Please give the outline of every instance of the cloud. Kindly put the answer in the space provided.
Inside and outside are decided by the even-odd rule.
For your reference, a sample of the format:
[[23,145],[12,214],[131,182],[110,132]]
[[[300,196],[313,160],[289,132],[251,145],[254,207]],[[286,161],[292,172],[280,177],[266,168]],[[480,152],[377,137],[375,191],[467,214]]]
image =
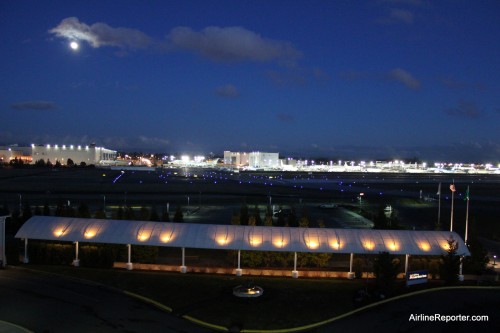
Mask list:
[[313,76],[318,80],[323,82],[331,80],[331,77],[325,72],[322,69],[318,68],[314,68],[312,71]]
[[303,54],[293,46],[290,42],[265,38],[254,32],[242,27],[224,27],[210,26],[198,31],[182,26],[172,28],[164,40],[156,40],[139,30],[121,27],[116,28],[100,22],[89,25],[79,21],[78,17],[69,17],[64,19],[55,27],[49,30],[52,35],[69,40],[85,41],[95,48],[106,46],[121,48],[119,55],[123,55],[124,49],[144,49],[152,46],[167,52],[179,51],[189,51],[215,61],[239,61],[276,62],[282,65],[294,66]]
[[275,70],[270,70],[265,73],[271,80],[275,84],[279,86],[298,85],[305,85],[307,81],[307,77],[304,73],[295,71],[291,72],[291,71],[284,72]]
[[445,78],[440,78],[439,81],[446,87],[452,90],[472,89],[480,91],[485,91],[489,90],[489,88],[486,84],[480,83],[471,83],[458,80],[448,77],[443,77]]
[[215,92],[216,95],[223,97],[230,98],[234,98],[239,97],[240,94],[236,87],[231,84],[227,84],[227,85],[217,87],[214,92]]
[[382,3],[393,4],[402,5],[419,6],[423,5],[424,2],[421,0],[383,0],[379,1]]
[[295,118],[294,119],[293,115],[286,113],[279,113],[277,114],[276,115],[277,119],[283,122],[290,123],[290,122],[294,122]]
[[400,68],[396,68],[386,72],[380,72],[376,73],[372,72],[354,71],[349,71],[340,73],[339,76],[341,79],[351,81],[369,79],[380,81],[385,80],[393,81],[404,84],[407,87],[411,89],[417,90],[421,88],[421,82],[415,78],[412,74],[405,70]]
[[366,72],[356,71],[345,71],[347,72],[343,72],[339,73],[339,77],[344,80],[353,81],[361,79],[365,79],[369,77],[371,75],[370,74]]
[[10,105],[10,108],[16,110],[53,110],[58,108],[58,107],[54,102],[48,101],[26,101],[22,102],[16,103]]
[[138,137],[138,138],[141,144],[145,144],[153,147],[157,147],[166,146],[170,144],[170,141],[166,139],[163,138],[153,137],[142,136],[144,135]]
[[417,90],[418,89],[420,89],[421,85],[420,81],[413,77],[413,75],[404,69],[397,68],[392,70],[387,74],[387,77],[391,80],[399,82],[405,85],[409,88]]
[[467,101],[461,100],[463,101],[459,101],[459,103],[457,107],[445,109],[444,112],[445,114],[456,117],[462,117],[472,119],[476,119],[482,116],[483,113],[478,107],[475,103]]
[[391,19],[408,24],[412,24],[414,20],[414,17],[412,12],[408,10],[402,9],[396,9],[394,8],[390,10],[390,14],[389,15]]
[[223,27],[209,26],[200,31],[195,31],[188,27],[177,27],[171,30],[167,37],[169,44],[178,49],[191,51],[215,61],[248,61],[265,62],[276,61],[283,64],[293,65],[303,54],[291,45],[289,42],[264,38],[254,32],[241,27]]
[[124,28],[120,27],[116,28],[110,26],[105,23],[100,23],[100,22],[90,25],[81,22],[75,17],[69,17],[62,20],[58,26],[49,30],[50,33],[54,34],[58,37],[70,40],[87,41],[93,48],[98,48],[104,46],[110,46],[122,48],[132,48],[130,49],[146,48],[152,44],[152,39],[144,33],[136,29]]

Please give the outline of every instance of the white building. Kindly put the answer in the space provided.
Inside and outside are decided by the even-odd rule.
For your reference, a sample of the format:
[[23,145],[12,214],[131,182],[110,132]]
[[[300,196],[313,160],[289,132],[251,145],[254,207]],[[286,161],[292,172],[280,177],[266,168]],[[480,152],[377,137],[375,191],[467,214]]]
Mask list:
[[279,163],[279,153],[257,152],[251,152],[249,155],[249,161],[248,163],[249,167],[256,168],[277,168],[280,166]]
[[48,160],[52,163],[60,162],[62,165],[66,165],[68,160],[71,159],[76,164],[80,164],[83,162],[88,165],[93,164],[97,164],[103,161],[115,160],[117,155],[116,151],[93,145],[48,145],[38,145],[32,144],[31,148],[32,164],[42,159],[46,162]]
[[16,159],[21,160],[25,163],[30,163],[31,161],[31,152],[27,149],[23,149],[23,147],[15,146],[0,146],[0,163],[8,163],[12,160]]
[[249,154],[245,152],[238,152],[224,151],[224,163],[225,165],[238,166],[236,167],[244,166],[248,166],[249,160]]
[[242,167],[247,166],[251,168],[277,168],[280,166],[279,153],[259,152],[238,152],[224,151],[224,164],[237,167]]

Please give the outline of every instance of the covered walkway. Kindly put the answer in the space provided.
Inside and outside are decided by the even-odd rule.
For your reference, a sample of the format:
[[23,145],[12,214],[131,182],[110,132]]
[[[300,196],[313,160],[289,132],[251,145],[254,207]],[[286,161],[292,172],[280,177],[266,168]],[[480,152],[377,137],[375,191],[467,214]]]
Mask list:
[[293,277],[298,277],[297,266],[297,252],[306,252],[350,254],[350,263],[349,278],[355,278],[352,268],[354,254],[377,254],[382,251],[395,255],[406,255],[405,273],[408,267],[408,256],[413,255],[441,255],[446,253],[449,238],[458,243],[457,256],[470,256],[469,251],[460,236],[456,232],[442,231],[383,230],[349,229],[275,227],[257,226],[220,225],[119,220],[89,219],[60,217],[34,216],[27,221],[16,234],[16,238],[25,239],[25,262],[28,262],[27,250],[29,239],[75,242],[75,265],[79,265],[78,248],[80,242],[91,243],[124,244],[128,246],[128,256],[127,269],[132,269],[131,255],[132,245],[143,245],[182,248],[182,264],[179,269],[184,274],[187,270],[185,263],[185,248],[238,250],[238,265],[235,273],[241,276],[240,255],[241,250],[250,251],[274,251],[295,253]]

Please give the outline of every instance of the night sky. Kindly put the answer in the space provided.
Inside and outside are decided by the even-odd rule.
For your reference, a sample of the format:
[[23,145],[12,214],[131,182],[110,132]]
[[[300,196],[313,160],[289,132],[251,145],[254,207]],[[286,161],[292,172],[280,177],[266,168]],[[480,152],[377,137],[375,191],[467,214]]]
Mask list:
[[[281,156],[365,159],[416,158],[427,161],[499,162],[500,155],[500,1],[434,1],[414,0],[346,1],[39,1],[5,0],[0,3],[0,104],[2,124],[0,145],[41,143],[46,144],[96,144],[117,150],[154,152],[222,154],[223,150],[279,152]],[[76,51],[69,46],[72,40],[80,45]]]

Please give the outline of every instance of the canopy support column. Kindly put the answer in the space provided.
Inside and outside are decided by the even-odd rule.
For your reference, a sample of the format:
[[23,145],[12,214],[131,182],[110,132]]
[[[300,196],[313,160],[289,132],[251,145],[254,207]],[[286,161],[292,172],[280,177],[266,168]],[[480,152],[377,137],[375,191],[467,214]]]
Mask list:
[[185,265],[185,249],[186,248],[182,247],[182,264],[180,268],[180,272],[182,273],[186,273],[187,271],[187,267]]
[[24,244],[24,254],[23,263],[27,264],[28,262],[29,264],[28,251],[28,238],[25,238],[24,241],[25,241]]
[[241,250],[238,250],[237,257],[237,263],[236,276],[241,276],[242,274],[242,270],[240,266],[241,262]]
[[405,257],[405,276],[407,275],[409,263],[409,254],[406,254]]
[[127,244],[128,252],[128,261],[126,265],[126,269],[128,270],[132,270],[133,269],[133,265],[131,261],[131,244]]
[[294,268],[292,272],[292,278],[298,278],[297,263],[297,252],[294,252]]
[[353,265],[354,253],[351,253],[350,256],[350,262],[349,271],[347,277],[347,278],[351,280],[355,278],[355,274],[352,269],[353,269]]
[[79,243],[77,240],[75,243],[75,258],[72,263],[73,266],[78,267],[79,267],[80,263],[79,256]]

